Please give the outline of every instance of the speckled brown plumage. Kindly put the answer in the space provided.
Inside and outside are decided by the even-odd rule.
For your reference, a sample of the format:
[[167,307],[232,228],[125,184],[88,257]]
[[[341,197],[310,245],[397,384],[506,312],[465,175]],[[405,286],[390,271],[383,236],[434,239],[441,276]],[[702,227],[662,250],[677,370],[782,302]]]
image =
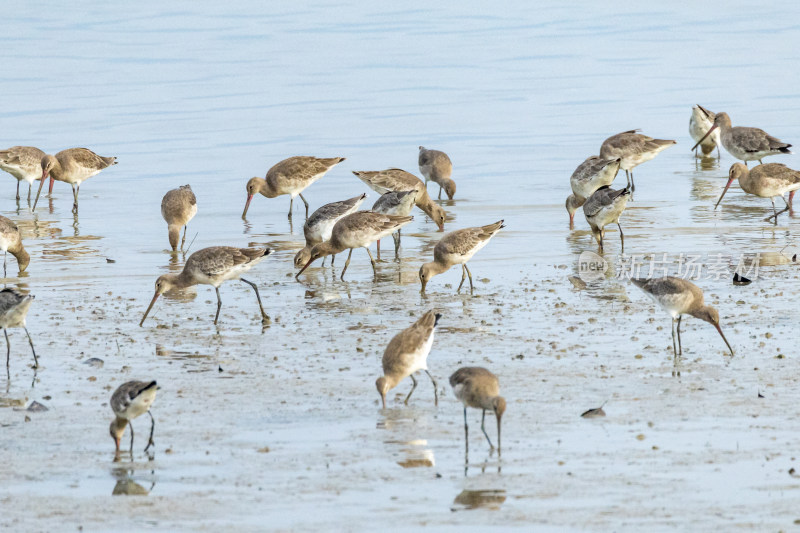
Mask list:
[[433,220],[442,231],[446,218],[445,210],[434,202],[428,193],[424,183],[417,177],[412,174],[401,169],[391,168],[380,171],[353,171],[354,174],[372,189],[381,194],[392,191],[407,191],[414,190],[419,191],[415,199],[415,204]]
[[[187,184],[167,192],[162,199],[161,208],[162,217],[168,224],[168,234],[170,245],[173,251],[177,250],[178,246],[178,239],[180,235],[180,228],[185,228],[197,212],[197,203],[196,198],[189,184]],[[184,234],[180,246],[181,250],[184,245],[186,237],[186,229],[184,229]]]

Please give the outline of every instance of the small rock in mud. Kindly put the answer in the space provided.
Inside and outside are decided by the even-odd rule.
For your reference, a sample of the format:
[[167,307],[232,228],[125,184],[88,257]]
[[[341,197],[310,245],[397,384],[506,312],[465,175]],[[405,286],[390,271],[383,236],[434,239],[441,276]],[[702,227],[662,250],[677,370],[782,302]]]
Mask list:
[[116,261],[112,259],[108,258],[106,258],[107,263],[116,263]]
[[93,357],[83,362],[83,364],[96,368],[102,368],[105,362],[101,359]]
[[270,451],[270,447],[269,449],[268,445],[257,450],[258,453],[269,453]]
[[603,409],[604,403],[601,407],[595,408],[590,409],[584,412],[579,416],[586,418],[604,417],[607,415]]
[[44,412],[49,410],[47,407],[40,403],[36,401],[32,401],[26,410],[30,412]]

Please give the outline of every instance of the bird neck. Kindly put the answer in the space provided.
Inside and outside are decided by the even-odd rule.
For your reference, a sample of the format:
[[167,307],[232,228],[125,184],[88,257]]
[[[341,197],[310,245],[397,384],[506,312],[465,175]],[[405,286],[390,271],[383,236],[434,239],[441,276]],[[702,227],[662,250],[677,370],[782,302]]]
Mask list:
[[276,198],[279,194],[276,188],[272,182],[268,179],[259,180],[260,186],[260,193],[264,196],[268,198]]
[[178,274],[165,274],[164,278],[169,284],[171,289],[182,289],[193,285],[193,281],[191,275],[185,267],[182,272]]
[[432,262],[426,263],[422,267],[431,275],[437,275],[441,274],[449,269],[449,266],[445,264],[435,261]]
[[168,230],[169,242],[173,250],[176,250],[177,248],[180,235],[181,226],[177,224],[168,224]]
[[20,240],[20,242],[12,247],[9,247],[8,251],[17,259],[18,265],[20,271],[24,271],[30,263],[30,256],[24,248]]
[[328,240],[315,246],[317,252],[321,253],[320,257],[337,254],[343,251],[346,248],[337,241],[334,235],[329,242]]

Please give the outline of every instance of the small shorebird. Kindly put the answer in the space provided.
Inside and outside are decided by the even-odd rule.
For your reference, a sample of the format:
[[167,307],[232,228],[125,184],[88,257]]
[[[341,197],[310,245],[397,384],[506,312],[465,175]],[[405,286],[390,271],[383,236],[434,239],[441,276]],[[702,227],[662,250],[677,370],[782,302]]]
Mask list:
[[295,267],[301,267],[310,259],[312,246],[330,239],[334,225],[343,217],[356,211],[367,196],[365,193],[351,199],[326,204],[316,210],[306,221],[304,225],[305,247],[296,254],[294,260]]
[[32,183],[36,180],[41,179],[42,175],[41,161],[46,154],[41,150],[37,148],[28,146],[15,146],[5,150],[0,151],[0,170],[7,172],[17,179],[16,200],[20,201],[19,188],[20,182],[24,180],[29,184],[28,196],[27,197],[29,203],[30,201]]
[[197,206],[196,197],[188,184],[167,192],[162,199],[161,208],[162,217],[168,224],[168,233],[169,241],[173,251],[177,251],[181,227],[184,228],[183,238],[179,248],[183,249],[186,237],[186,228],[189,221],[197,214]]
[[456,189],[456,183],[451,179],[452,169],[452,162],[446,153],[436,150],[430,150],[420,145],[419,150],[419,168],[425,179],[425,184],[427,188],[427,181],[432,181],[440,186],[438,197],[440,200],[443,187],[447,195],[448,199],[453,199]]
[[633,177],[633,169],[640,164],[651,160],[660,152],[676,143],[677,141],[657,139],[637,133],[637,130],[630,130],[610,137],[602,143],[599,156],[604,159],[621,159],[621,169],[625,170],[628,181],[628,187],[632,193],[635,189]]
[[619,218],[625,208],[631,192],[626,188],[618,190],[614,190],[607,186],[600,188],[592,194],[583,206],[584,214],[591,228],[593,235],[598,243],[601,251],[603,251],[605,228],[606,225],[616,223],[619,229],[622,250],[624,253],[624,236],[619,222]]
[[[662,278],[644,279],[630,279],[634,284],[641,289],[666,311],[672,316],[672,323],[673,354],[676,358],[682,354],[680,331],[681,318],[683,314],[688,314],[712,324],[717,330],[733,356],[734,352],[721,330],[719,323],[719,313],[714,307],[705,305],[703,291],[692,282],[676,277],[667,276]],[[675,326],[677,318],[677,349],[675,342]]]
[[279,162],[269,169],[265,178],[253,177],[246,184],[247,199],[242,218],[246,216],[250,203],[255,194],[259,193],[268,198],[274,198],[281,195],[290,195],[290,208],[287,218],[292,218],[292,209],[294,197],[299,196],[305,205],[306,217],[308,217],[308,203],[301,193],[308,187],[321,178],[334,166],[346,159],[342,157],[326,158],[318,158],[311,156],[294,156]]
[[456,398],[464,404],[464,418],[465,444],[468,449],[468,436],[467,407],[482,409],[482,416],[481,429],[492,449],[494,447],[485,429],[485,415],[487,410],[494,412],[497,421],[498,453],[501,449],[501,420],[506,408],[506,400],[499,395],[499,380],[494,374],[485,368],[477,367],[462,367],[450,376],[449,382],[453,389]]
[[417,386],[417,381],[413,374],[419,370],[424,370],[433,383],[435,396],[435,405],[438,405],[438,397],[437,382],[427,369],[427,359],[433,344],[435,328],[442,315],[431,309],[413,324],[393,337],[384,352],[382,359],[382,366],[384,375],[376,380],[376,387],[381,397],[383,408],[386,409],[386,394],[406,377],[411,377],[413,384],[411,389],[403,404],[407,405],[409,399]]
[[486,245],[493,236],[501,229],[505,227],[502,220],[485,226],[460,229],[444,235],[434,247],[434,261],[423,264],[419,272],[419,276],[421,283],[421,293],[424,294],[427,284],[433,276],[443,273],[456,264],[462,264],[462,279],[457,291],[459,293],[467,276],[469,276],[470,292],[473,292],[473,282],[471,274],[466,264],[473,255]]
[[9,219],[0,215],[0,251],[4,252],[4,277],[7,277],[7,253],[10,252],[17,259],[19,271],[24,271],[30,263],[30,256],[24,248],[21,240],[21,236],[18,227]]
[[[410,191],[393,191],[382,194],[372,207],[372,211],[378,213],[396,216],[405,216],[409,215],[415,204],[415,200],[418,193],[415,189]],[[400,243],[400,235],[401,231],[399,228],[392,236],[394,241],[395,249],[395,257],[397,260]],[[380,239],[377,242],[377,260],[380,261]]]
[[115,442],[117,456],[120,452],[120,442],[125,430],[126,426],[130,426],[131,439],[130,444],[130,453],[133,454],[134,433],[132,424],[132,420],[145,413],[151,417],[151,430],[149,440],[145,452],[153,445],[154,419],[150,411],[150,407],[155,399],[158,388],[156,381],[145,382],[141,381],[129,381],[119,386],[112,395],[110,405],[115,415],[115,419],[110,426],[110,434]]
[[[737,178],[741,188],[747,193],[771,200],[774,214],[764,219],[766,221],[773,220],[777,226],[777,216],[791,209],[791,202],[795,192],[800,188],[800,172],[789,168],[782,164],[776,163],[760,164],[750,171],[744,164],[736,162],[732,165],[729,171],[729,178],[724,190],[715,206],[715,210],[733,182]],[[774,197],[779,197],[784,200],[785,208],[780,211],[776,211]],[[789,191],[790,199],[788,203],[783,195]]]
[[444,231],[446,216],[444,209],[433,201],[428,193],[424,183],[417,176],[400,169],[392,168],[381,171],[352,171],[356,176],[372,189],[382,195],[387,192],[416,190],[418,193],[415,199],[415,205],[428,215],[438,227],[440,231]]
[[264,312],[257,285],[243,278],[239,277],[272,252],[269,248],[239,248],[224,246],[216,246],[202,249],[190,255],[180,274],[164,274],[157,279],[155,285],[155,293],[140,323],[140,328],[151,309],[160,295],[172,289],[180,289],[195,285],[202,284],[214,286],[217,297],[217,308],[214,322],[216,326],[222,304],[218,287],[227,280],[239,280],[251,286],[255,292],[262,316],[262,323],[268,323],[270,319]]
[[721,112],[716,115],[710,130],[698,141],[693,150],[699,145],[710,135],[717,130],[721,132],[719,136],[722,144],[733,157],[745,162],[750,161],[761,161],[764,157],[781,153],[788,154],[792,153],[789,149],[792,145],[781,141],[758,128],[746,127],[732,127],[730,118],[727,113]]
[[34,369],[38,367],[38,361],[32,341],[31,337],[26,326],[26,316],[34,298],[32,294],[24,295],[11,288],[5,288],[0,293],[0,326],[3,330],[7,345],[7,374],[9,369],[10,349],[10,344],[7,331],[8,328],[17,327],[22,327],[25,331],[31,347],[34,359]]
[[694,146],[695,155],[697,155],[697,147],[700,147],[704,157],[710,155],[716,146],[719,159],[720,153],[719,147],[720,141],[719,130],[715,130],[714,134],[706,140],[705,135],[711,128],[715,119],[716,114],[705,108],[699,105],[695,105],[692,109],[692,115],[689,122],[689,132],[692,139],[699,143]]
[[410,216],[399,217],[366,211],[358,211],[340,219],[333,227],[330,240],[314,245],[311,250],[309,259],[296,276],[297,279],[308,267],[315,260],[328,255],[337,254],[349,248],[349,254],[340,277],[341,281],[349,265],[352,254],[353,248],[365,248],[368,252],[373,269],[374,275],[377,279],[376,263],[368,247],[374,242],[398,230],[414,218]]
[[570,219],[570,228],[574,227],[574,214],[599,187],[611,185],[620,168],[621,159],[606,160],[598,156],[590,156],[577,167],[570,179],[570,183],[573,193],[566,200],[566,206]]
[[72,186],[74,199],[73,213],[78,213],[78,194],[81,183],[90,178],[109,166],[117,164],[116,157],[103,157],[86,148],[72,148],[58,152],[55,156],[48,154],[41,159],[42,176],[33,209],[35,210],[43,184],[49,175],[54,180],[68,183]]

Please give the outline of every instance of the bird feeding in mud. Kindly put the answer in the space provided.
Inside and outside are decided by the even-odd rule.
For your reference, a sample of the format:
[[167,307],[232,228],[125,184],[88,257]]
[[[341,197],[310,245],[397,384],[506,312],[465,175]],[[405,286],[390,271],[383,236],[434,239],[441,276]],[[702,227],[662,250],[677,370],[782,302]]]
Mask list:
[[281,195],[290,195],[290,207],[287,218],[292,218],[293,199],[298,195],[305,205],[305,214],[307,219],[309,206],[302,194],[302,192],[316,181],[320,179],[334,166],[346,159],[342,157],[326,158],[318,158],[310,156],[294,156],[279,162],[269,169],[265,178],[253,177],[246,183],[247,198],[242,217],[244,219],[254,196],[259,193],[268,198],[274,198]]
[[34,369],[38,368],[38,361],[32,340],[26,326],[26,318],[29,308],[33,301],[34,296],[29,294],[25,295],[11,288],[5,288],[0,293],[0,326],[3,330],[7,346],[7,358],[6,365],[8,374],[9,370],[10,352],[10,345],[7,328],[21,327],[25,330],[32,352],[34,360]]
[[624,253],[624,238],[619,219],[626,206],[631,193],[628,188],[614,190],[606,186],[595,191],[583,206],[585,217],[599,246],[601,253],[604,249],[604,243],[605,227],[610,224],[616,223],[620,232],[621,248]]
[[420,370],[424,370],[433,383],[435,398],[435,405],[438,405],[438,393],[436,381],[430,373],[427,366],[427,358],[433,345],[435,329],[442,315],[431,309],[413,324],[396,335],[392,339],[385,349],[382,359],[383,375],[376,380],[376,387],[381,397],[383,408],[386,409],[386,394],[406,377],[410,377],[413,383],[412,388],[405,399],[404,404],[408,406],[408,402],[418,383],[413,374]]
[[792,154],[789,149],[792,145],[781,141],[758,128],[748,127],[732,127],[731,121],[726,112],[716,114],[712,126],[705,135],[693,146],[692,151],[714,132],[720,131],[719,136],[723,147],[735,158],[745,162],[745,166],[748,161],[757,161],[761,164],[764,157],[780,154]]
[[566,206],[570,219],[570,228],[574,227],[574,214],[598,188],[605,186],[609,186],[614,180],[620,168],[620,159],[607,160],[596,156],[590,156],[579,165],[573,173],[570,179],[570,183],[573,193],[566,200]]
[[202,284],[214,286],[217,297],[217,308],[214,322],[216,326],[222,304],[218,286],[228,280],[239,280],[251,286],[256,294],[262,317],[262,323],[267,324],[270,320],[264,311],[257,285],[240,277],[272,252],[269,248],[239,248],[224,246],[217,246],[202,249],[190,255],[181,273],[177,274],[164,274],[157,279],[155,285],[155,293],[139,325],[142,326],[150,311],[160,295],[172,289],[180,289],[195,285]]
[[120,452],[120,443],[126,427],[130,427],[130,452],[133,456],[134,433],[132,420],[145,413],[151,417],[151,430],[147,445],[144,449],[145,453],[154,443],[153,439],[155,422],[150,410],[158,389],[157,381],[129,381],[119,386],[112,395],[110,405],[115,416],[110,425],[110,435],[115,441],[117,457]]
[[425,184],[427,188],[427,181],[432,181],[440,186],[438,195],[438,199],[441,199],[442,188],[444,189],[448,198],[452,200],[456,191],[456,183],[451,179],[452,171],[452,163],[448,155],[442,151],[427,149],[423,146],[419,146],[419,154],[418,163],[420,171],[425,178]]
[[[800,187],[800,172],[789,168],[779,163],[771,163],[758,165],[751,170],[741,163],[737,162],[732,165],[729,171],[729,179],[719,199],[715,205],[715,210],[720,203],[734,180],[738,180],[740,186],[746,193],[771,200],[773,211],[773,215],[766,217],[764,221],[774,220],[775,226],[779,215],[791,209],[793,196]],[[785,209],[776,212],[774,197],[779,197],[785,202]],[[788,192],[790,196],[788,203],[784,196]]]
[[[295,255],[294,262],[295,267],[300,268],[307,263],[311,255],[311,250],[314,245],[330,240],[334,225],[345,216],[355,212],[367,196],[365,193],[351,199],[326,204],[316,210],[306,221],[303,228],[305,240],[305,246]],[[333,265],[333,256],[331,261]]]
[[635,130],[630,130],[610,137],[602,143],[599,156],[607,160],[620,158],[620,168],[626,171],[626,176],[628,180],[627,187],[632,193],[635,189],[633,174],[633,169],[637,166],[654,158],[662,151],[677,143],[673,140],[656,139],[639,133]]
[[196,198],[189,184],[187,184],[167,192],[162,199],[161,208],[162,216],[168,225],[168,237],[170,245],[173,251],[178,251],[178,240],[181,228],[184,229],[183,237],[180,243],[180,248],[182,251],[186,238],[186,232],[188,224],[197,213],[197,203]]
[[468,228],[454,231],[444,235],[434,247],[434,261],[423,264],[419,272],[419,277],[421,284],[421,293],[425,294],[426,287],[431,278],[446,271],[454,265],[458,264],[462,265],[462,278],[457,290],[460,291],[467,276],[469,276],[470,292],[474,291],[472,276],[466,264],[472,256],[485,246],[498,231],[504,227],[503,220],[485,226]]
[[68,183],[72,186],[74,201],[72,212],[78,214],[78,198],[80,186],[82,182],[92,177],[108,167],[117,164],[116,157],[108,157],[100,156],[87,148],[72,148],[58,152],[55,156],[48,154],[43,157],[41,161],[42,175],[39,188],[34,203],[33,210],[35,211],[42,187],[48,176],[57,181]]
[[499,454],[501,450],[501,421],[506,408],[506,400],[499,395],[499,381],[496,375],[484,368],[478,367],[462,367],[450,376],[449,381],[456,397],[464,406],[464,419],[465,445],[468,450],[468,436],[467,407],[482,409],[481,429],[491,449],[495,449],[485,429],[485,415],[488,410],[495,414],[497,423],[497,449]]

